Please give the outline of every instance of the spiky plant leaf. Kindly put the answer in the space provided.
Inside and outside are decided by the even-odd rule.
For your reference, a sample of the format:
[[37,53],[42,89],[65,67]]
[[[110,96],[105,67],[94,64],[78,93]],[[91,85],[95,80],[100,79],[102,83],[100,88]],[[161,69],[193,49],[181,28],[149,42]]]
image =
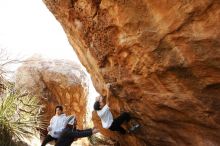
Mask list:
[[34,96],[29,95],[27,92],[23,92],[14,90],[14,86],[10,84],[11,85],[8,85],[5,91],[1,94],[0,99],[0,145],[3,146],[12,146],[16,145],[16,141],[21,141],[25,138],[29,138],[35,134],[37,130],[44,128],[46,126],[44,121],[42,120],[41,109],[38,98]]

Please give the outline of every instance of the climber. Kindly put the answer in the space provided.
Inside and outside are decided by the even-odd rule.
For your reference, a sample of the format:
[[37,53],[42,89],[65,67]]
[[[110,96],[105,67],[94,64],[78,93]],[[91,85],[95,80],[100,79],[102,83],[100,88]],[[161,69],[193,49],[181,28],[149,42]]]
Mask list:
[[55,111],[55,117],[54,115],[50,121],[50,124],[47,129],[48,133],[48,134],[43,141],[41,145],[42,146],[44,146],[51,141],[56,141],[60,136],[63,130],[66,126],[66,118],[67,118],[65,114],[63,112],[63,107],[61,106],[56,106]]
[[60,137],[57,141],[55,146],[69,146],[71,145],[73,141],[75,141],[79,138],[91,136],[93,134],[97,133],[98,131],[98,130],[94,128],[92,129],[80,130],[76,129],[77,123],[77,121],[75,116],[71,116],[67,119],[67,120],[66,124],[67,123],[66,127]]
[[[124,122],[126,122],[130,121],[131,117],[129,114],[130,113],[125,112],[121,113],[119,117],[113,119],[113,116],[108,105],[108,100],[110,95],[109,90],[111,85],[109,82],[106,86],[106,90],[107,92],[106,96],[102,97],[103,96],[99,96],[96,98],[96,102],[94,104],[94,110],[98,112],[97,113],[101,120],[103,128],[108,129],[112,131],[117,131],[121,133],[121,134],[125,134],[127,133],[125,129],[121,126]],[[139,126],[139,124],[135,124],[134,126],[129,129],[128,133],[129,133],[136,130]],[[103,99],[104,97],[105,99],[105,100]]]

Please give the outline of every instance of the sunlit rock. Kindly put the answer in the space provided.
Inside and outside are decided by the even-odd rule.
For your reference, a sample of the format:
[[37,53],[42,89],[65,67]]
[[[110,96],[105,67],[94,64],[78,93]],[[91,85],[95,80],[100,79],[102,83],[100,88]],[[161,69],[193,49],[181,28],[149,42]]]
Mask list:
[[[141,123],[141,128],[134,134],[124,136],[102,129],[101,133],[114,139],[124,146],[128,145],[179,146],[215,146],[220,145],[220,32],[220,0],[198,0],[194,1],[190,0],[177,1],[153,0],[72,0],[44,0],[46,5],[63,27],[70,42],[78,55],[80,60],[91,74],[96,89],[102,94],[104,93],[104,85],[109,82],[114,83],[111,90],[114,96],[111,97],[110,106],[116,116],[121,110],[129,111],[133,116],[137,117],[137,122]],[[99,119],[95,117],[95,112],[94,117],[95,125],[101,127]]]

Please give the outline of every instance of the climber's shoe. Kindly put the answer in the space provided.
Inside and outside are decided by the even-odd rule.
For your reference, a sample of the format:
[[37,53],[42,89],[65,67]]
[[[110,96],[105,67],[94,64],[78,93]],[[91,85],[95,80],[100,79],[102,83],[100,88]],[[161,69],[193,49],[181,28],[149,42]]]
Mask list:
[[140,126],[139,124],[137,124],[133,125],[129,130],[129,133],[136,131]]

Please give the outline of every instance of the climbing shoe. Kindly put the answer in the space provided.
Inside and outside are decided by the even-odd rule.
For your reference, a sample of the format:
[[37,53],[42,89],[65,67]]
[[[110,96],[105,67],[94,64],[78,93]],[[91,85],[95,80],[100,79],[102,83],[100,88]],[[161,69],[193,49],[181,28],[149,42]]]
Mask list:
[[140,125],[138,124],[133,125],[129,130],[129,133],[134,131],[140,127]]

